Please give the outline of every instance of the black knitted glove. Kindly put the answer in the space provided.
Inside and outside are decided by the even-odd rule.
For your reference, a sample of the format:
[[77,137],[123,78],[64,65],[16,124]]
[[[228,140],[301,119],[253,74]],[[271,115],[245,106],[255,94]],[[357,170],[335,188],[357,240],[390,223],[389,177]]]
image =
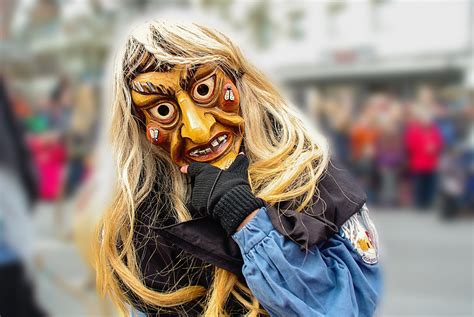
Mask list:
[[247,216],[255,210],[265,205],[263,200],[254,196],[251,190],[248,179],[248,158],[243,154],[239,154],[235,160],[227,170],[222,170],[207,163],[193,162],[188,166],[188,174],[191,178],[192,183],[191,206],[200,213],[211,215],[214,219],[218,220],[229,235],[231,235]]

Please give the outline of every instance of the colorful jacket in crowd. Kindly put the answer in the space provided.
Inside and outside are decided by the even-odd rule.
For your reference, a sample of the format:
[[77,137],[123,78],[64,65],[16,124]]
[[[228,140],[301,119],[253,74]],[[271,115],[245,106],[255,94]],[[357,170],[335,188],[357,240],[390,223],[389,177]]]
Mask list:
[[418,173],[421,172],[432,172],[437,169],[443,145],[443,141],[441,133],[438,127],[434,123],[426,125],[418,122],[413,122],[407,125],[405,136],[405,143],[408,154],[408,160],[410,171]]

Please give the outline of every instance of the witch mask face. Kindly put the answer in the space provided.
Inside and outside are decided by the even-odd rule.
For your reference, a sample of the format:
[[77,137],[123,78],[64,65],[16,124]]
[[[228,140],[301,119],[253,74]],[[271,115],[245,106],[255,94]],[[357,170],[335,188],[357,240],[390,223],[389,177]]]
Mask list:
[[165,149],[170,155],[172,160],[179,166],[194,162],[206,162],[220,168],[226,168],[235,158],[239,151],[243,136],[243,127],[244,121],[240,114],[240,102],[239,93],[232,79],[225,74],[220,68],[214,65],[204,65],[194,66],[178,65],[165,72],[148,72],[137,75],[130,83],[132,99],[139,113],[143,114],[146,124],[147,139],[152,143]]

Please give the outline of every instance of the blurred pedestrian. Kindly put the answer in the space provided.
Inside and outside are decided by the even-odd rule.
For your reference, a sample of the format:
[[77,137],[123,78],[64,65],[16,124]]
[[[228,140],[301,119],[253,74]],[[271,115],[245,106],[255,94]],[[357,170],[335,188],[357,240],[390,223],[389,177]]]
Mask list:
[[341,96],[328,98],[328,99],[321,103],[321,107],[318,119],[322,130],[328,135],[331,140],[333,148],[334,156],[337,157],[342,164],[346,165],[350,165],[350,143],[349,132],[351,124],[351,117],[353,105],[352,97],[346,92]]
[[67,151],[65,138],[70,125],[71,107],[71,90],[69,81],[65,78],[60,78],[57,84],[53,89],[48,100],[41,104],[41,108],[36,114],[36,119],[31,121],[42,124],[35,124],[36,128],[34,132],[30,137],[28,141],[39,176],[39,187],[40,197],[44,200],[55,201],[61,198],[65,181],[65,175],[67,159]]
[[399,174],[403,158],[403,148],[401,140],[401,131],[400,127],[401,117],[401,106],[392,95],[383,91],[376,94],[370,98],[376,118],[376,126],[378,131],[375,150],[375,164],[378,181],[377,191],[378,203],[383,205],[392,206],[398,204],[400,192],[399,187]]
[[401,137],[399,129],[392,123],[380,129],[379,137],[377,141],[376,154],[376,164],[380,178],[380,182],[379,203],[384,205],[391,206],[398,204],[399,192],[399,174],[403,158]]
[[461,119],[459,123],[461,134],[460,146],[461,150],[461,165],[465,175],[465,183],[463,189],[463,208],[467,209],[472,214],[474,214],[474,92],[470,92],[471,95],[461,112]]
[[0,191],[1,195],[0,204],[0,316],[43,316],[44,314],[38,306],[34,298],[33,285],[30,275],[35,254],[33,244],[34,240],[31,213],[32,205],[36,198],[33,173],[30,164],[30,159],[24,143],[22,131],[19,127],[13,114],[3,81],[0,76]]
[[367,194],[369,201],[373,202],[377,200],[375,188],[376,177],[377,179],[375,164],[375,150],[378,134],[374,109],[369,102],[365,106],[361,114],[357,119],[350,131],[351,156],[353,171],[364,188]]
[[455,147],[451,147],[445,151],[440,163],[440,200],[441,214],[444,219],[450,219],[455,217],[459,213],[462,206],[462,198],[466,175],[462,165],[462,161],[460,149]]
[[440,130],[434,122],[432,108],[426,106],[422,104],[414,104],[412,109],[413,113],[413,121],[408,123],[406,128],[404,140],[408,158],[408,166],[413,182],[413,187],[414,199],[416,207],[423,209],[429,208],[433,201],[436,189],[438,163],[442,152],[443,142]]
[[49,103],[49,106],[44,115],[46,115],[48,119],[48,126],[50,130],[57,131],[62,138],[69,129],[70,125],[70,118],[73,110],[72,105],[72,87],[70,81],[67,77],[59,77],[58,82],[51,92]]
[[87,172],[87,161],[92,151],[93,142],[96,135],[96,125],[99,111],[95,99],[95,92],[92,84],[85,82],[80,87],[76,96],[70,119],[70,125],[66,135],[66,141],[68,157],[68,171],[66,177],[65,192],[65,196],[68,197],[74,194],[79,186],[83,181]]

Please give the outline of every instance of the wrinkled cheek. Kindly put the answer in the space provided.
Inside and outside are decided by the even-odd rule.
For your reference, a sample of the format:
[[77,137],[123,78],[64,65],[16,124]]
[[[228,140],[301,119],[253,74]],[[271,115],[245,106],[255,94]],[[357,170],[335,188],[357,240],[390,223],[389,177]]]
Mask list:
[[227,79],[224,83],[222,93],[221,91],[220,104],[220,108],[225,111],[228,112],[236,112],[236,114],[239,110],[240,98],[239,93],[236,87],[230,79]]
[[184,152],[185,148],[185,143],[179,131],[180,130],[176,130],[171,133],[170,134],[170,139],[169,150],[171,157],[172,161],[179,166],[181,166],[187,163]]
[[152,144],[160,147],[170,154],[171,159],[180,166],[186,164],[186,162],[183,158],[183,154],[182,153],[184,144],[178,130],[177,129],[170,131],[159,127],[156,123],[150,122],[146,125],[147,131],[147,138]]

